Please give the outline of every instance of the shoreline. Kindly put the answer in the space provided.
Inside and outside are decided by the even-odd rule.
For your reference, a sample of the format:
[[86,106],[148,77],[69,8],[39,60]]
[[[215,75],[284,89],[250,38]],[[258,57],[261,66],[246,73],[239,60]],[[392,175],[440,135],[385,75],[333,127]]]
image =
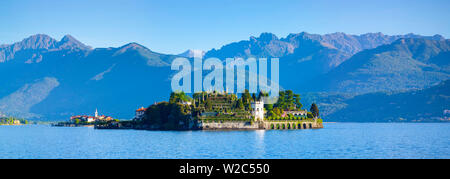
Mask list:
[[93,124],[86,125],[78,124],[50,124],[51,127],[95,127],[95,125]]
[[168,129],[161,126],[154,126],[136,123],[128,123],[124,124],[119,122],[120,123],[107,124],[99,125],[95,125],[94,129],[128,129],[145,130],[168,131],[188,131],[192,130],[213,131],[234,131],[257,130],[294,130],[315,129],[319,129],[323,128],[323,124],[314,122],[284,121],[261,121],[253,123],[245,122],[202,122],[194,121],[185,126],[177,128],[172,128]]

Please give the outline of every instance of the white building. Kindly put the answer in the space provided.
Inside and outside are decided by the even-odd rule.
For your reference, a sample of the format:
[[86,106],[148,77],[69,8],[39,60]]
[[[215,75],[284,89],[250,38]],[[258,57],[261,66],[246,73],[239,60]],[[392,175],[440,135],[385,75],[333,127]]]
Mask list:
[[297,111],[284,111],[282,115],[282,117],[285,117],[289,115],[290,114],[294,116],[295,117],[307,117],[307,111],[305,110],[301,110]]
[[134,121],[135,120],[142,120],[143,117],[145,112],[147,109],[143,107],[140,108],[136,110]]
[[264,101],[262,100],[258,101],[253,102],[251,106],[252,106],[252,113],[254,117],[255,121],[262,120],[264,120]]
[[190,105],[188,106],[192,105],[192,102],[188,101],[184,101],[180,103],[184,105]]
[[95,118],[90,116],[90,117],[87,118],[87,122],[94,122],[95,120]]

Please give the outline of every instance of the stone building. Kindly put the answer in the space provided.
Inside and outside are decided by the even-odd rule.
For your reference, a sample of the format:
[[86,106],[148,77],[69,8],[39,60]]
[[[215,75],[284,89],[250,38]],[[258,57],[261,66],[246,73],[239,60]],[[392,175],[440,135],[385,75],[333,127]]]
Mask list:
[[280,116],[282,117],[286,117],[290,115],[293,115],[295,117],[305,117],[306,119],[307,115],[307,111],[305,110],[301,110],[297,111],[284,111],[282,115]]
[[138,109],[135,111],[135,116],[133,120],[142,120],[144,116],[145,112],[147,109],[147,108],[142,107]]
[[252,113],[254,117],[254,119],[255,121],[262,120],[260,121],[264,120],[264,101],[262,100],[258,100],[260,101],[256,101],[251,104],[252,109]]

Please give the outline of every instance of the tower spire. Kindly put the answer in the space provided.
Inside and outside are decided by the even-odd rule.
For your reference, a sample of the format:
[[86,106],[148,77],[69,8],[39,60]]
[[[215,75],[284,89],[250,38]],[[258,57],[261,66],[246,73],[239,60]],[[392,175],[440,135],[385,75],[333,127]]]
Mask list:
[[98,111],[96,107],[95,115],[96,119],[98,116]]

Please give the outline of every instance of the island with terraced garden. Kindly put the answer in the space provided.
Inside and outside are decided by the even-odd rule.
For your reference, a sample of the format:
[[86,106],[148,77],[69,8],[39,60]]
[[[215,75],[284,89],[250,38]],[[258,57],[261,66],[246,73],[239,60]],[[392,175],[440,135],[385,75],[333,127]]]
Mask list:
[[268,94],[261,92],[258,95],[252,94],[247,90],[239,97],[235,94],[223,92],[206,92],[194,93],[192,97],[182,92],[172,92],[168,102],[163,102],[155,103],[146,108],[142,107],[136,110],[135,116],[132,120],[126,121],[111,121],[96,125],[95,129],[131,129],[154,130],[256,130],[265,129],[269,130],[296,129],[316,129],[323,128],[323,122],[319,115],[319,111],[317,105],[313,103],[309,111],[302,109],[303,107],[300,101],[300,95],[294,93],[290,90],[280,91],[277,101],[273,104],[269,104],[264,102]]

